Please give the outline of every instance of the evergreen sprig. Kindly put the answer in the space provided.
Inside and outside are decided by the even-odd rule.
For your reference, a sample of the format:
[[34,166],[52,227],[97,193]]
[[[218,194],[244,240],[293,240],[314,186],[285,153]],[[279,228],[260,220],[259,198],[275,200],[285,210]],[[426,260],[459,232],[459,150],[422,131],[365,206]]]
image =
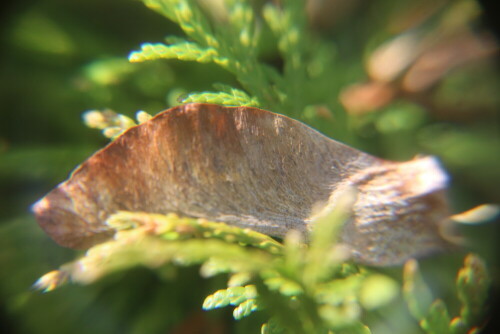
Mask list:
[[[334,241],[348,210],[349,198],[345,198],[340,202],[344,206],[317,218],[309,247],[302,242],[300,234],[290,233],[282,244],[260,233],[202,219],[182,218],[172,214],[164,215],[135,212],[120,212],[108,218],[108,224],[117,231],[113,240],[93,247],[81,258],[45,275],[34,284],[36,288],[46,291],[50,291],[70,281],[88,284],[114,272],[121,271],[140,265],[155,269],[170,263],[179,266],[202,265],[201,274],[206,277],[229,272],[228,287],[217,291],[206,298],[203,304],[205,310],[233,306],[233,317],[238,320],[256,311],[265,312],[271,320],[262,326],[262,333],[370,333],[369,324],[364,322],[363,314],[375,311],[392,303],[399,295],[398,283],[388,276],[362,268],[347,262],[341,247]],[[459,315],[452,318],[445,303],[440,299],[434,297],[424,281],[415,260],[410,260],[405,264],[403,291],[409,310],[427,334],[442,333],[459,334],[478,330],[490,280],[484,264],[478,256],[470,254],[465,259],[464,265],[458,273],[456,283],[461,306]]]
[[[209,276],[222,273],[231,273],[227,288],[219,290],[206,298],[202,308],[208,310],[230,305],[235,307],[233,314],[237,320],[259,310],[267,312],[276,324],[263,326],[264,330],[271,333],[278,327],[297,333],[321,333],[330,330],[338,330],[350,333],[367,333],[366,325],[361,322],[362,310],[378,308],[388,303],[397,296],[397,290],[386,288],[395,285],[390,278],[358,268],[352,264],[346,264],[342,249],[325,242],[335,240],[339,228],[342,223],[351,202],[343,199],[333,212],[322,215],[317,220],[309,248],[302,242],[299,234],[291,233],[282,244],[267,236],[256,232],[202,219],[182,218],[173,214],[165,215],[131,212],[120,212],[110,217],[107,223],[117,231],[113,239],[93,247],[81,258],[43,276],[35,285],[39,289],[50,291],[70,280],[84,284],[92,283],[106,275],[140,265],[155,269],[170,263],[181,266],[202,264],[202,275]],[[366,289],[386,292],[386,296],[377,303],[366,302]],[[292,316],[298,321],[291,326],[288,320]],[[279,310],[273,307],[276,303],[280,305]],[[319,262],[326,268],[320,268]]]
[[457,334],[474,333],[479,332],[483,320],[482,318],[486,301],[490,287],[490,280],[488,272],[484,263],[481,258],[474,254],[470,254],[465,257],[463,267],[459,270],[456,280],[456,285],[457,295],[461,305],[459,314],[452,318],[445,303],[439,298],[434,300],[430,289],[425,283],[419,270],[417,261],[413,260],[407,262],[404,269],[404,287],[405,297],[409,309],[411,313],[419,322],[421,327],[426,333],[433,334]]
[[225,86],[220,92],[216,93],[207,92],[199,93],[192,93],[183,99],[182,98],[182,103],[192,103],[190,102],[208,103],[224,105],[235,106],[243,106],[258,107],[259,103],[257,99],[251,97],[243,91],[238,89]]
[[125,131],[131,127],[144,122],[152,118],[152,116],[143,111],[138,111],[136,114],[136,121],[122,114],[119,114],[109,109],[101,111],[97,110],[90,110],[84,113],[83,120],[88,127],[102,130],[103,135],[108,138],[114,139],[121,135]]
[[[308,69],[316,67],[318,54],[323,59],[328,53],[330,58],[333,53],[320,51],[325,45],[315,45],[307,33],[306,15],[303,1],[294,0],[282,5],[268,3],[260,10],[249,1],[233,0],[224,1],[223,17],[217,19],[204,13],[197,2],[189,0],[144,0],[147,6],[157,11],[179,25],[188,39],[175,36],[166,37],[166,43],[144,43],[140,50],[132,52],[128,59],[133,62],[140,62],[158,59],[177,59],[186,61],[213,62],[233,74],[244,90],[233,88],[235,92],[219,91],[191,95],[182,102],[213,102],[231,105],[259,106],[278,112],[283,112],[301,118],[306,107],[314,103],[308,93],[308,87],[312,81],[318,79],[311,76]],[[259,60],[259,52],[263,30],[271,30],[284,63],[282,74]],[[324,71],[320,71],[323,75],[329,75]]]
[[153,231],[157,235],[168,240],[182,240],[195,237],[207,239],[208,238],[219,239],[228,242],[251,246],[262,249],[274,254],[280,253],[282,246],[269,236],[259,233],[249,229],[242,229],[222,223],[211,222],[205,219],[181,218],[174,214],[163,215],[155,214],[138,213],[122,211],[112,216],[108,219],[107,224],[117,230],[127,230],[132,227],[135,228],[139,227],[146,228]]
[[[114,272],[123,271],[136,266],[145,266],[154,270],[169,264],[180,266],[201,265],[201,276],[228,275],[227,287],[208,296],[203,304],[205,310],[230,306],[234,307],[233,315],[236,320],[251,315],[254,311],[264,312],[270,320],[262,325],[261,333],[370,333],[369,315],[397,301],[401,290],[410,312],[426,333],[464,333],[478,329],[490,281],[485,265],[477,255],[468,255],[456,281],[457,295],[460,305],[460,313],[452,318],[444,301],[434,295],[425,283],[416,260],[410,260],[405,266],[402,286],[389,276],[349,262],[345,249],[338,241],[339,229],[348,217],[353,195],[348,192],[333,211],[317,216],[308,244],[301,234],[291,231],[282,243],[256,232],[206,220],[139,212],[118,212],[106,222],[117,231],[112,240],[93,247],[81,258],[43,276],[34,286],[48,292],[70,281],[88,285]],[[266,4],[261,8],[246,0],[226,0],[219,17],[211,16],[195,0],[143,0],[146,4],[180,26],[185,37],[168,36],[164,43],[146,43],[128,57],[133,63],[160,59],[174,59],[217,64],[234,75],[241,87],[215,86],[216,92],[190,93],[182,102],[202,102],[243,106],[258,106],[299,118],[315,108],[316,101],[329,101],[330,89],[317,89],[331,81],[334,49],[325,41],[318,42],[308,32],[303,1],[296,0]],[[137,114],[137,121],[110,111],[90,111],[84,118],[88,125],[102,130],[107,137],[114,138],[130,127],[150,119],[150,115],[143,113]],[[263,31],[268,30],[272,34],[283,62],[282,73],[258,60]],[[342,130],[342,110],[336,114],[336,128]]]
[[252,312],[258,309],[258,305],[256,301],[257,293],[255,285],[247,285],[243,286],[230,287],[226,289],[219,290],[213,294],[208,296],[203,303],[203,309],[210,310],[217,308],[224,307],[229,305],[236,306],[233,312],[234,318],[238,320],[248,315]]

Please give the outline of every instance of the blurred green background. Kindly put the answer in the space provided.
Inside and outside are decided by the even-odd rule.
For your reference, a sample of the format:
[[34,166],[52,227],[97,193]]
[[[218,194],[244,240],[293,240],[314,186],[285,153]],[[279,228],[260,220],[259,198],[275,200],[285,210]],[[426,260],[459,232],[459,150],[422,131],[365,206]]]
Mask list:
[[[30,286],[38,277],[75,257],[76,252],[58,247],[39,229],[29,211],[30,205],[67,177],[70,171],[93,152],[108,142],[103,136],[83,125],[81,115],[84,110],[110,108],[131,117],[138,109],[154,114],[176,103],[176,97],[186,92],[211,90],[214,82],[236,85],[235,78],[214,65],[165,61],[129,64],[126,57],[144,41],[160,41],[168,34],[181,35],[179,28],[146,7],[139,1],[126,0],[33,0],[4,4],[1,33],[2,45],[0,79],[0,314],[3,318],[0,324],[6,333],[254,333],[259,331],[260,321],[244,320],[235,325],[230,320],[229,311],[202,313],[200,309],[204,297],[221,286],[221,279],[201,280],[196,269],[181,269],[169,267],[158,274],[142,269],[113,276],[88,287],[70,285],[47,295],[32,291]],[[432,88],[414,92],[394,83],[391,91],[395,96],[382,106],[367,98],[368,108],[355,107],[352,103],[363,102],[363,90],[355,89],[378,81],[367,73],[369,59],[382,43],[410,28],[418,13],[411,1],[380,0],[365,6],[358,1],[333,1],[337,6],[315,13],[311,10],[314,32],[337,43],[338,76],[332,79],[332,105],[346,110],[350,116],[346,122],[355,146],[384,158],[409,159],[417,153],[435,154],[440,157],[453,179],[451,197],[455,212],[462,211],[480,203],[500,203],[500,150],[499,127],[500,83],[494,58],[496,45],[482,55],[447,71]],[[495,248],[499,228],[491,224],[464,228],[471,240],[471,247],[485,257],[497,275]],[[454,18],[473,32],[482,32],[480,9],[474,1],[458,1],[464,8]],[[328,123],[309,109],[304,111],[303,118],[329,135]],[[267,62],[280,66],[275,46],[262,49]],[[447,1],[424,1],[423,16],[442,11],[433,9],[433,2],[446,7]],[[429,31],[440,25],[430,20],[422,29]],[[454,45],[450,52],[461,53]]]

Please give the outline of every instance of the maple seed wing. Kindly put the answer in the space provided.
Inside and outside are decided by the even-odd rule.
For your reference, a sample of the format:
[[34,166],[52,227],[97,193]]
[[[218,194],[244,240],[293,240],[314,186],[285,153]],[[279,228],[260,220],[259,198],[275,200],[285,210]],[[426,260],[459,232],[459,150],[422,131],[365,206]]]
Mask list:
[[88,248],[111,237],[114,231],[104,223],[110,215],[120,210],[166,214],[171,213],[223,222],[281,238],[291,229],[305,233],[310,230],[317,210],[334,208],[345,190],[355,188],[357,193],[351,218],[346,222],[339,240],[346,245],[352,258],[358,262],[373,265],[393,265],[402,263],[409,258],[449,249],[451,245],[442,233],[449,215],[445,192],[448,177],[434,158],[426,157],[403,163],[381,160],[330,139],[301,123],[284,116],[250,107],[224,107],[206,104],[189,104],[166,110],[149,121],[130,129],[92,156],[73,172],[71,177],[34,205],[33,209],[40,226],[57,242],[64,246],[76,248]]
[[55,241],[64,246],[75,248],[87,248],[112,236],[113,232],[105,223],[106,219],[118,210],[141,211],[166,214],[172,212],[187,216],[204,218],[249,228],[274,236],[283,236],[290,228],[305,232],[308,228],[306,221],[316,203],[326,203],[336,185],[349,176],[367,167],[378,164],[381,160],[332,140],[301,123],[284,116],[250,107],[224,107],[206,104],[188,104],[164,111],[152,119],[127,131],[103,149],[93,155],[72,173],[71,177],[34,205],[33,210],[40,225]]

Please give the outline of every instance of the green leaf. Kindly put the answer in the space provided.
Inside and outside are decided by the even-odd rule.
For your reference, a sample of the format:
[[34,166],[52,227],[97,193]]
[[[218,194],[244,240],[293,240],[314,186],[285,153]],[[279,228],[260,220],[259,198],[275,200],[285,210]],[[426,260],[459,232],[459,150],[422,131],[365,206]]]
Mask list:
[[53,289],[69,280],[61,280],[60,277],[67,277],[73,282],[84,284],[89,284],[109,274],[139,266],[145,266],[151,268],[157,268],[169,263],[185,266],[200,264],[215,258],[225,270],[234,272],[243,271],[255,272],[270,266],[272,262],[265,252],[255,250],[251,251],[242,246],[227,243],[217,240],[188,240],[176,241],[166,240],[150,234],[147,228],[137,228],[131,230],[117,231],[113,240],[97,245],[89,249],[84,256],[77,260],[61,266],[58,272],[48,276],[44,276],[43,285],[39,285],[40,290],[49,287]]
[[231,287],[242,286],[247,283],[252,279],[252,275],[250,273],[244,272],[239,272],[230,276],[229,280],[228,281],[228,286]]
[[468,332],[468,327],[466,323],[460,317],[456,317],[454,318],[453,318],[450,324],[450,329],[451,333],[456,334],[464,334]]
[[279,291],[282,295],[289,296],[295,296],[300,294],[304,292],[302,287],[298,283],[286,278],[279,276],[271,277],[263,280],[266,285],[267,285],[270,290]]
[[370,334],[372,333],[369,327],[360,322],[355,322],[355,323],[347,328],[341,330],[340,333],[345,334]]
[[208,103],[224,105],[233,106],[249,106],[258,107],[260,102],[255,98],[251,98],[249,95],[242,91],[237,89],[233,89],[230,93],[223,92],[215,93],[209,92],[197,93],[193,93],[189,94],[186,98],[182,100],[182,103],[190,103],[194,102],[203,103]]
[[218,43],[214,37],[210,23],[203,14],[195,1],[189,0],[143,0],[144,3],[150,8],[157,11],[179,25],[187,36],[204,46],[218,47]]
[[153,228],[158,235],[166,239],[173,240],[191,238],[195,237],[220,239],[232,243],[237,243],[251,246],[265,250],[271,253],[277,254],[282,251],[282,245],[269,236],[249,229],[243,229],[222,223],[208,221],[205,219],[197,219],[182,217],[172,214],[164,215],[121,211],[108,218],[107,224],[116,229],[121,230],[133,228],[141,226],[149,226]]
[[376,309],[377,308],[386,305],[397,297],[399,292],[399,285],[392,279],[384,275],[376,274],[367,277],[363,282],[359,293],[359,297],[361,305],[368,310]]
[[236,306],[250,299],[254,299],[257,295],[256,289],[254,285],[249,285],[242,287],[230,287],[226,289],[217,290],[214,294],[207,296],[203,304],[203,309],[208,310],[223,307],[230,305]]
[[322,320],[326,323],[329,328],[334,330],[343,328],[354,327],[359,323],[359,319],[361,315],[361,308],[359,304],[353,299],[347,301],[341,305],[337,306],[329,305],[323,305],[319,307],[319,314]]
[[451,333],[450,326],[450,317],[447,310],[446,306],[442,300],[439,299],[432,303],[429,311],[427,316],[420,322],[421,327],[429,334],[447,334]]
[[225,60],[219,57],[218,53],[215,49],[210,47],[206,48],[201,47],[195,43],[191,42],[183,42],[171,45],[166,45],[162,43],[150,44],[152,43],[145,43],[141,45],[141,50],[139,51],[132,52],[129,57],[129,61],[134,62],[143,62],[148,60],[165,59],[177,59],[187,61],[194,61],[202,63],[207,63],[211,62],[224,63]]
[[419,269],[418,262],[414,258],[405,263],[404,267],[403,286],[403,292],[408,308],[415,319],[419,320],[425,317],[433,300],[432,294],[429,288],[424,281]]
[[283,327],[279,325],[279,324],[276,320],[276,318],[272,317],[269,321],[261,326],[261,334],[282,334],[286,333]]
[[491,280],[485,264],[479,256],[472,254],[466,256],[464,262],[464,266],[458,273],[456,282],[459,299],[462,305],[460,312],[460,316],[465,323],[473,324],[479,320],[484,311],[486,299],[487,299],[489,290],[490,290]]
[[[256,48],[259,41],[258,31],[255,27],[256,23],[255,15],[251,4],[246,1],[230,0],[226,0],[226,7],[228,11],[227,17],[232,28],[229,32],[238,38],[233,41],[235,45],[239,44],[243,47],[238,51],[243,52],[253,52],[253,49]],[[217,32],[222,33],[227,31],[227,29]]]
[[137,124],[134,120],[124,115],[116,113],[110,109],[106,109],[102,111],[96,110],[91,110],[87,111],[83,114],[83,118],[84,122],[88,127],[102,130],[103,135],[108,138],[113,139],[117,138],[119,136],[124,132]]
[[249,315],[253,312],[259,309],[255,299],[248,299],[240,304],[235,308],[233,312],[233,316],[236,320],[240,320],[240,319]]
[[341,263],[346,260],[346,254],[345,249],[337,244],[338,235],[347,218],[348,218],[355,200],[355,192],[350,188],[340,197],[336,203],[334,208],[326,207],[312,218],[314,228],[311,234],[310,248],[305,261],[305,267],[303,273],[304,281],[307,286],[311,286],[328,278],[334,272],[341,269]]
[[365,278],[364,275],[353,275],[348,277],[340,279],[335,279],[326,283],[319,285],[315,288],[315,298],[318,302],[333,305],[335,306],[344,303],[349,300],[353,300],[357,299],[360,289]]

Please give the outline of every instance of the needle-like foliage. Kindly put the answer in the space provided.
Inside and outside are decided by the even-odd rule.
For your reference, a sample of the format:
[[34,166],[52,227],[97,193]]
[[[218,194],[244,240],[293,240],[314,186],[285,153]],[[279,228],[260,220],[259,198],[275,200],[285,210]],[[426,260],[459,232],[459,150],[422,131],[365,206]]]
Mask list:
[[[282,243],[256,232],[206,220],[135,212],[119,212],[108,219],[107,224],[117,230],[114,239],[89,249],[83,257],[43,276],[34,286],[48,292],[70,280],[82,284],[92,283],[111,273],[142,265],[157,270],[169,264],[180,266],[201,265],[201,276],[208,277],[227,274],[227,288],[217,290],[205,299],[202,309],[207,310],[231,306],[235,320],[250,316],[254,312],[264,312],[269,320],[262,325],[261,333],[341,333],[364,334],[379,326],[376,314],[383,314],[404,300],[407,308],[425,333],[463,333],[478,328],[490,283],[485,265],[478,256],[469,254],[457,275],[456,283],[459,314],[452,318],[445,302],[427,287],[416,260],[410,260],[404,267],[404,276],[401,284],[389,275],[350,263],[337,239],[339,230],[347,218],[353,194],[346,194],[333,211],[317,219],[308,244],[304,243],[301,235],[292,230]],[[186,36],[168,36],[164,42],[145,43],[128,57],[131,62],[173,59],[215,64],[233,74],[240,86],[235,88],[215,82],[216,92],[189,93],[181,102],[202,102],[228,105],[261,107],[304,119],[318,101],[329,101],[328,90],[313,94],[318,82],[327,82],[332,70],[334,52],[330,44],[318,42],[310,33],[302,1],[270,2],[260,7],[244,0],[226,0],[217,14],[193,0],[144,0],[146,5],[178,24]],[[106,110],[86,112],[84,119],[88,126],[102,130],[106,137],[115,138],[128,128],[149,119],[149,115],[143,112],[137,114],[137,122],[128,117]],[[263,32],[271,34],[283,63],[281,71],[259,60]],[[337,130],[346,125],[341,111],[335,111]]]
[[[309,246],[301,242],[301,236],[293,231],[280,243],[268,236],[249,230],[200,219],[182,218],[172,214],[166,215],[126,212],[120,212],[109,218],[107,223],[117,231],[113,240],[93,247],[81,258],[43,276],[35,283],[35,287],[48,292],[70,281],[85,284],[94,282],[107,275],[137,266],[145,266],[157,271],[167,264],[182,266],[201,265],[201,274],[205,277],[229,273],[227,288],[221,289],[206,297],[202,309],[207,310],[230,306],[234,307],[233,314],[236,321],[257,311],[267,313],[269,321],[262,325],[262,333],[371,333],[367,314],[378,311],[394,303],[399,297],[400,288],[396,280],[386,275],[347,262],[341,245],[336,242],[339,228],[346,219],[350,204],[349,198],[344,198],[334,211],[321,217],[316,223]],[[459,334],[478,326],[489,285],[488,274],[481,259],[474,255],[468,255],[457,277],[457,291],[461,306],[459,315],[451,320],[443,300],[434,297],[424,282],[414,259],[405,264],[403,291],[409,310],[426,333],[444,333]]]
[[[478,333],[484,323],[485,307],[492,280],[486,240],[479,236],[481,255],[465,254],[462,265],[453,266],[453,260],[440,268],[439,280],[434,280],[426,269],[437,259],[411,260],[402,268],[370,268],[350,262],[337,238],[351,205],[348,195],[337,209],[318,219],[308,242],[292,230],[283,241],[251,231],[201,219],[137,212],[118,212],[106,222],[117,231],[113,239],[91,248],[82,256],[41,277],[34,286],[48,292],[73,282],[84,286],[46,294],[26,293],[26,281],[47,270],[48,257],[63,251],[48,242],[27,214],[11,219],[16,184],[27,193],[16,207],[25,212],[36,188],[40,195],[63,178],[67,171],[90,154],[95,147],[56,146],[42,147],[36,132],[48,128],[50,146],[58,140],[81,143],[88,139],[79,126],[71,127],[81,109],[110,107],[120,111],[144,109],[153,114],[177,103],[201,102],[225,105],[258,107],[299,119],[330,136],[381,157],[404,160],[423,152],[438,156],[450,172],[464,209],[480,195],[498,203],[497,191],[499,146],[495,114],[500,102],[497,94],[500,83],[483,58],[494,52],[488,40],[472,38],[471,26],[479,10],[474,0],[416,2],[396,0],[373,1],[356,8],[356,1],[142,0],[145,4],[180,29],[174,35],[154,37],[141,45],[142,37],[130,43],[134,31],[140,33],[151,22],[130,22],[123,50],[138,46],[127,59],[112,49],[96,50],[96,45],[115,46],[112,35],[100,34],[77,41],[81,28],[67,30],[40,7],[26,12],[19,22],[14,19],[5,41],[24,51],[1,53],[16,65],[3,78],[2,96],[14,101],[3,119],[18,125],[11,130],[3,126],[0,141],[0,180],[2,184],[2,212],[7,214],[0,227],[0,299],[5,300],[5,309],[19,319],[20,333],[87,332],[86,325],[107,333],[162,333],[184,320],[193,303],[213,315],[216,308],[232,308],[235,325],[250,322],[263,333],[409,333]],[[86,112],[83,119],[89,127],[99,129],[112,140],[124,131],[153,117],[145,112],[138,112],[136,119],[105,109]],[[183,281],[171,273],[189,271],[187,267],[196,268],[210,287],[195,286],[196,274]],[[352,3],[352,7],[325,8],[328,28],[322,28],[322,14],[311,7],[331,3]],[[75,77],[55,73],[72,61],[82,65]],[[23,64],[27,49],[39,66],[46,65],[46,72]],[[141,267],[155,284],[132,279]],[[84,60],[85,54],[114,54],[93,61]],[[109,4],[94,1],[93,17]],[[76,92],[89,97],[84,102],[67,99]],[[63,312],[54,330],[51,316]],[[116,306],[102,301],[111,295],[116,296]],[[25,145],[25,139],[33,137],[31,145]],[[447,280],[444,289],[436,281]],[[61,15],[59,6],[51,15]]]

